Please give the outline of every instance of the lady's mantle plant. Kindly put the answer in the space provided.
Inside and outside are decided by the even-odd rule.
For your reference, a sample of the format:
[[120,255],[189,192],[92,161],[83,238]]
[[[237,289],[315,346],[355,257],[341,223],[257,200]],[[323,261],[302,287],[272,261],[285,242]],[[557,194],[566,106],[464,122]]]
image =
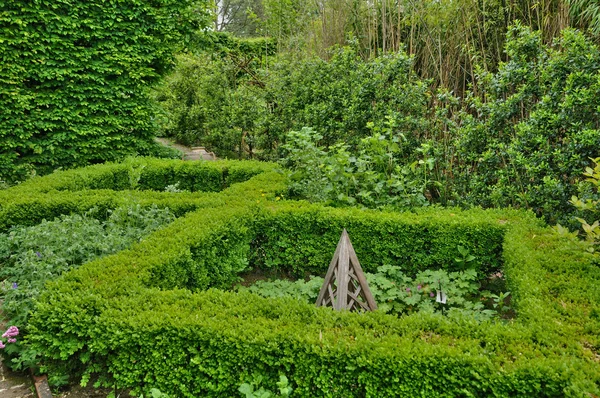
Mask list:
[[[378,268],[375,274],[369,273],[365,274],[379,311],[397,315],[408,314],[421,311],[428,312],[438,312],[450,315],[467,315],[481,321],[506,313],[510,308],[502,304],[510,292],[494,294],[482,289],[477,272],[473,269],[456,272],[449,272],[442,270],[426,270],[417,274],[414,278],[408,275],[398,266],[384,265]],[[285,280],[259,281],[247,288],[239,287],[240,291],[246,289],[261,296],[273,298],[280,297],[292,297],[303,301],[314,302],[323,283],[324,279],[320,277],[311,277],[307,282],[303,280],[293,281]],[[486,306],[485,302],[494,303]],[[466,260],[470,258],[467,253]]]

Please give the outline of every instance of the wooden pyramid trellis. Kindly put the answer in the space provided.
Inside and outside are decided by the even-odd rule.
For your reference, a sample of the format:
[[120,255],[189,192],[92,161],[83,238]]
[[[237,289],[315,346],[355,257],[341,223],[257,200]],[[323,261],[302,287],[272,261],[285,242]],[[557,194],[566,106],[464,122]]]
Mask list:
[[377,305],[369,288],[364,274],[352,245],[346,229],[344,229],[327,272],[324,283],[321,289],[316,302],[316,306],[331,306],[336,310],[361,310],[372,311],[377,309]]

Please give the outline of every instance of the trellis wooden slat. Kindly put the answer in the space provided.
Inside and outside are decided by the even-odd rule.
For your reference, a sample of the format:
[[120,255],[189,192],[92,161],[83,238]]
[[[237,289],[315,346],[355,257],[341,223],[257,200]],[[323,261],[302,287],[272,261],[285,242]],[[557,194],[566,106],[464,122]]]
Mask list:
[[377,309],[377,305],[368,286],[366,279],[348,235],[347,231],[344,229],[337,246],[332,260],[326,274],[324,283],[319,293],[316,303],[317,306],[331,306],[337,310],[358,310],[363,309],[367,311],[372,311]]

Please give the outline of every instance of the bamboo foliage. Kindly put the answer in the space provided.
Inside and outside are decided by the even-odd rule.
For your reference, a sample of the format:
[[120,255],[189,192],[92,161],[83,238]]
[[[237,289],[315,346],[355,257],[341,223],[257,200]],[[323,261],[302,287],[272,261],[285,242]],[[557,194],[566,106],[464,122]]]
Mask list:
[[432,88],[445,87],[461,97],[473,80],[475,65],[479,65],[486,71],[495,70],[500,61],[505,60],[504,43],[506,32],[509,26],[518,20],[535,30],[539,30],[544,43],[552,42],[565,27],[591,28],[600,34],[600,3],[596,0],[309,0],[285,1],[263,0],[267,14],[276,15],[279,21],[270,21],[270,34],[276,36],[295,52],[307,51],[325,58],[329,57],[331,46],[355,44],[363,58],[371,58],[387,52],[395,52],[402,49],[415,58],[415,69],[420,76],[431,80]]
[[570,6],[570,14],[579,25],[588,26],[596,34],[600,34],[600,3],[596,0],[569,0],[568,2]]

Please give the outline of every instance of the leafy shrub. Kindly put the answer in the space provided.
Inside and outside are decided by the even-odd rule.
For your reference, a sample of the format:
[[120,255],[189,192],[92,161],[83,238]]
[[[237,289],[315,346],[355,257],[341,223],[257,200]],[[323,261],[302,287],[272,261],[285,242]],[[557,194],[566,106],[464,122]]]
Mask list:
[[[238,57],[250,63],[246,71],[222,56],[183,56],[181,66],[161,93],[171,121],[169,133],[189,142],[202,142],[230,156],[280,160],[293,169],[293,190],[301,197],[336,205],[356,204],[368,207],[395,206],[399,208],[423,205],[425,201],[462,206],[503,207],[509,206],[530,209],[550,222],[572,223],[573,208],[567,202],[577,191],[576,183],[579,172],[597,153],[600,131],[598,108],[600,104],[600,49],[581,32],[566,29],[553,45],[544,44],[542,34],[517,23],[508,30],[505,47],[506,61],[496,70],[478,68],[472,90],[462,100],[443,90],[433,92],[412,72],[413,60],[402,52],[366,60],[359,58],[353,46],[332,49],[327,60],[314,57],[268,56],[267,51]],[[390,166],[379,167],[387,156]]]
[[25,178],[34,169],[41,173],[47,173],[59,167],[79,166],[123,158],[129,154],[149,154],[157,148],[150,140],[155,132],[154,111],[147,96],[147,87],[156,82],[171,67],[173,54],[192,30],[208,23],[208,1],[175,1],[123,2],[114,0],[64,1],[32,3],[26,0],[15,0],[4,3],[0,24],[3,39],[0,43],[0,51],[3,55],[3,67],[0,73],[1,88],[0,103],[3,111],[0,117],[0,179],[11,182]]
[[348,144],[338,144],[328,148],[328,152],[316,145],[323,137],[307,127],[298,132],[290,132],[287,137],[287,144],[282,146],[285,156],[280,163],[290,170],[290,195],[294,198],[308,199],[313,202],[324,202],[331,205],[376,208],[406,209],[427,206],[429,202],[426,197],[427,187],[432,185],[428,173],[433,167],[434,159],[426,156],[424,160],[415,161],[409,165],[403,165],[400,139],[392,135],[388,136],[377,134],[361,139],[355,155]]
[[402,52],[381,56],[369,61],[360,60],[353,48],[346,47],[335,50],[330,61],[314,58],[298,60],[282,56],[268,59],[269,49],[260,52],[260,45],[249,49],[226,51],[227,56],[193,55],[182,55],[179,59],[178,67],[156,94],[157,101],[164,108],[167,120],[165,133],[185,143],[206,145],[221,156],[254,157],[273,160],[279,157],[279,146],[285,142],[287,132],[309,126],[322,134],[320,145],[331,146],[341,139],[353,146],[373,132],[388,128],[387,120],[393,120],[392,137],[399,140],[402,152],[405,156],[418,147],[418,139],[426,130],[429,124],[426,118],[428,97],[426,85],[411,72],[412,59]]
[[453,169],[457,190],[458,202],[493,207],[513,206],[533,209],[539,216],[544,215],[549,222],[568,222],[573,211],[567,202],[576,191],[575,181],[590,157],[597,157],[600,138],[600,49],[580,31],[564,30],[561,39],[551,47],[544,45],[539,34],[517,23],[509,30],[506,44],[507,62],[501,64],[497,73],[481,72],[478,78],[480,90],[478,95],[471,94],[467,104],[473,113],[462,113],[461,125],[458,129],[457,153],[459,158],[459,167]]
[[307,126],[313,128],[323,136],[320,144],[329,146],[341,141],[356,146],[360,141],[374,132],[392,130],[391,139],[396,137],[406,156],[416,149],[419,141],[429,126],[427,118],[428,88],[425,82],[418,79],[412,70],[413,60],[402,51],[383,55],[366,61],[360,58],[353,47],[341,47],[333,50],[329,61],[318,58],[299,60],[282,58],[271,66],[269,91],[273,104],[273,122],[286,123],[278,134],[280,140],[287,131],[300,129]]
[[[269,270],[283,270],[299,277],[324,274],[334,252],[342,230],[346,227],[365,272],[376,272],[377,268],[385,264],[399,266],[411,277],[426,269],[444,269],[449,272],[463,271],[468,268],[475,268],[482,276],[498,271],[502,266],[502,241],[508,212],[504,212],[495,219],[492,213],[474,210],[468,213],[461,213],[461,222],[455,222],[459,209],[424,209],[418,214],[329,208],[317,205],[301,205],[290,201],[258,213],[254,226],[251,263],[258,267]],[[471,253],[477,253],[477,258],[467,264],[455,261],[459,244]]]
[[175,138],[180,142],[190,145],[200,144],[218,152],[220,157],[253,157],[256,149],[262,152],[263,146],[256,140],[261,140],[262,125],[268,108],[265,102],[264,84],[259,69],[266,64],[267,57],[273,54],[273,41],[269,39],[241,39],[219,32],[207,32],[201,36],[201,42],[198,46],[203,50],[200,54],[178,54],[176,68],[152,94],[163,112],[162,128],[164,134]]
[[[41,179],[36,178],[0,192],[0,231],[4,231],[12,225],[35,225],[46,219],[53,219],[63,214],[82,213],[94,207],[99,208],[99,214],[106,210],[129,204],[132,200],[147,207],[154,203],[168,207],[178,216],[202,206],[211,195],[200,195],[198,192],[217,192],[269,170],[273,170],[275,165],[264,162],[245,162],[241,164],[236,161],[187,162],[171,160],[144,158],[132,158],[119,164],[111,163],[91,166],[78,170],[57,171]],[[166,187],[178,183],[180,189],[191,191],[188,195],[181,194],[173,195],[163,193]]]
[[575,207],[584,212],[589,213],[594,217],[599,217],[590,224],[583,218],[576,218],[580,223],[586,235],[586,239],[590,244],[589,250],[594,253],[595,249],[595,245],[600,245],[600,198],[598,197],[600,194],[600,158],[592,159],[595,165],[593,169],[591,167],[587,167],[584,173],[586,177],[586,181],[592,189],[591,195],[594,197],[590,198],[581,199],[576,196],[571,197],[571,202]]

